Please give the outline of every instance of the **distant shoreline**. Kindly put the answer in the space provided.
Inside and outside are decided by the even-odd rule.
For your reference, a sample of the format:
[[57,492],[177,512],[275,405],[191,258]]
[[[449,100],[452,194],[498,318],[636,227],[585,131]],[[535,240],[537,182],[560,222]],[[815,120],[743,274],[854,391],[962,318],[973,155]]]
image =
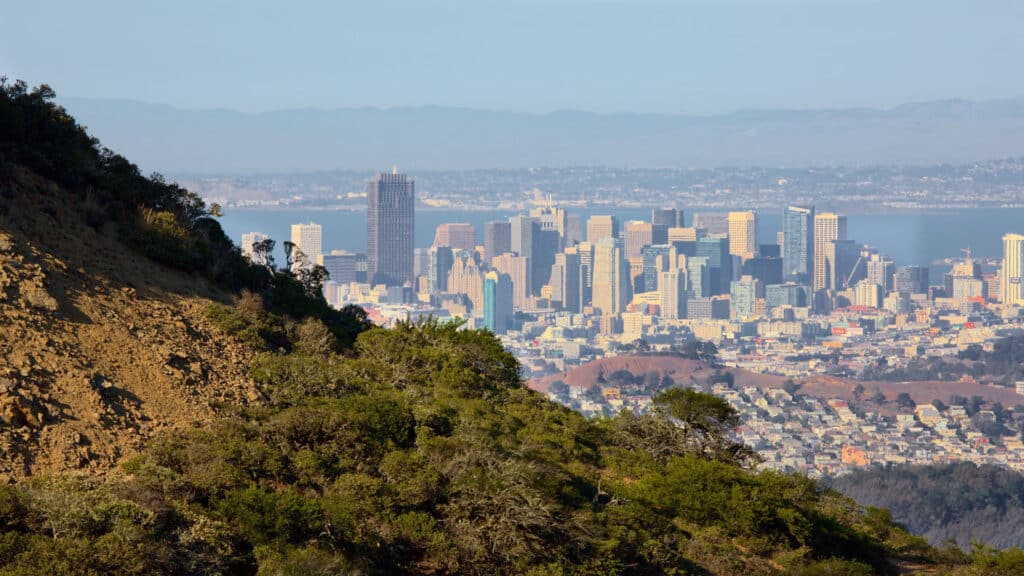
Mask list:
[[[946,215],[969,211],[988,210],[1024,210],[1024,204],[1013,206],[930,207],[926,208],[891,208],[871,210],[852,210],[829,204],[831,210],[837,210],[848,216],[897,214]],[[241,205],[223,204],[222,208],[228,210],[251,211],[297,211],[334,212],[365,212],[365,206],[326,206],[304,205]],[[428,206],[416,206],[416,212],[522,212],[538,205],[524,205],[520,207],[483,206],[473,207],[450,206],[446,207]],[[626,205],[576,205],[553,202],[558,206],[571,210],[637,210],[663,208],[664,204]],[[769,213],[776,210],[781,212],[784,207],[776,206],[769,209],[754,207],[739,207],[727,208],[723,207],[681,206],[684,210],[702,213],[726,213],[730,211],[754,209],[764,213]],[[208,203],[212,200],[206,199]]]

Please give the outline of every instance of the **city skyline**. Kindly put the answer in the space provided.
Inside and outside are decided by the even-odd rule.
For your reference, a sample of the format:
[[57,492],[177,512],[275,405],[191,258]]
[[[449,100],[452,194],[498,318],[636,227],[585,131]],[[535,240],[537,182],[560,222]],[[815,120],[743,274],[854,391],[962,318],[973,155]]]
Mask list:
[[[541,301],[570,312],[593,309],[598,316],[620,317],[601,330],[620,331],[625,312],[649,300],[655,304],[654,316],[690,318],[689,307],[715,317],[714,307],[704,308],[720,297],[728,304],[731,318],[766,317],[776,301],[811,307],[814,314],[827,314],[833,306],[908,311],[908,295],[926,291],[929,299],[940,295],[958,302],[978,298],[1014,304],[1006,287],[1021,282],[1013,259],[1004,257],[1003,273],[983,275],[980,266],[969,257],[946,274],[941,285],[929,286],[927,268],[899,265],[875,248],[846,239],[847,216],[828,212],[815,213],[814,206],[787,206],[778,245],[761,245],[751,254],[751,232],[757,228],[757,212],[736,211],[721,215],[696,213],[693,220],[700,227],[666,226],[684,224],[681,210],[651,210],[649,222],[630,219],[622,229],[614,215],[592,215],[584,222],[588,237],[598,240],[594,243],[580,241],[583,227],[577,223],[575,233],[569,223],[581,221],[578,215],[549,203],[502,222],[486,222],[483,244],[477,244],[476,228],[470,223],[441,223],[435,230],[433,247],[413,250],[408,259],[418,261],[426,254],[425,264],[410,268],[411,279],[401,283],[432,296],[445,293],[466,295],[469,305],[458,314],[476,318],[483,313],[483,285],[491,267],[501,275],[501,291],[508,292],[515,309],[533,308]],[[333,261],[317,254],[316,262],[345,263],[343,277],[351,277],[350,270],[366,269],[364,282],[388,284],[374,277],[368,254],[360,267],[356,254],[335,250]],[[320,251],[319,225],[293,225],[293,243]],[[683,281],[685,295],[659,295],[659,280],[674,270],[671,282]],[[1004,253],[1010,255],[1022,245],[1017,234],[1006,234]],[[806,266],[809,271],[785,274],[787,244],[796,266]],[[413,183],[394,169],[390,177],[410,190]],[[382,174],[368,184],[368,203],[376,186],[389,179]],[[783,294],[787,283],[802,289],[798,298]],[[654,229],[664,236],[667,243],[654,245]],[[316,232],[315,246],[302,234]],[[487,260],[488,243],[491,251],[505,250]],[[664,302],[673,309],[663,313],[658,307]],[[264,238],[254,232],[242,239]],[[368,210],[367,219],[371,227],[374,216]],[[504,230],[509,230],[507,242],[501,238]],[[411,282],[422,274],[421,283]]]
[[0,461],[5,573],[159,573],[602,574],[1007,576],[1024,570],[1024,270],[1024,74],[1024,4],[1018,0],[434,0],[140,3],[132,0],[9,2],[0,43]]

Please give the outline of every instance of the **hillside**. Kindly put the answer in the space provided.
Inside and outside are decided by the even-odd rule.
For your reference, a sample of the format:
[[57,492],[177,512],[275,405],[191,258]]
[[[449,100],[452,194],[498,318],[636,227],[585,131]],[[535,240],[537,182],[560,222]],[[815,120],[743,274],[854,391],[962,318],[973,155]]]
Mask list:
[[[865,381],[821,375],[800,379],[800,393],[824,399],[838,398],[852,402],[855,398],[854,391],[859,384],[869,391],[881,391],[889,401],[895,400],[900,393],[907,392],[916,402],[924,404],[937,400],[948,402],[951,396],[979,396],[988,401],[1011,406],[1021,403],[1021,398],[1013,389],[972,382],[925,381],[917,382]],[[676,356],[660,355],[630,355],[626,354],[598,359],[564,372],[531,381],[529,387],[544,392],[553,381],[560,380],[570,386],[588,389],[597,383],[599,374],[609,375],[623,369],[639,376],[652,371],[670,375],[676,383],[685,383],[693,379],[704,381],[715,370],[709,363]],[[722,369],[732,374],[737,388],[751,386],[762,389],[781,388],[786,381],[787,377],[752,372],[741,368],[726,367]]]
[[999,548],[1024,547],[1024,476],[1011,470],[989,466],[979,466],[965,462],[956,464],[925,466],[895,466],[857,471],[852,474],[828,480],[828,484],[863,504],[888,508],[894,519],[915,533],[925,535],[935,546],[951,539],[966,550],[973,542],[982,542]]
[[136,453],[151,436],[167,429],[183,429],[213,418],[218,403],[248,403],[260,397],[245,367],[253,353],[215,330],[202,312],[211,301],[225,301],[228,295],[189,275],[152,262],[115,239],[113,234],[89,226],[83,219],[82,206],[67,202],[67,193],[54,183],[17,168],[0,204],[0,355],[0,409],[6,424],[0,430],[0,480],[78,469],[97,474],[111,470],[122,457]]
[[939,551],[893,523],[884,510],[869,509],[805,477],[753,471],[758,456],[729,437],[741,418],[724,400],[676,387],[654,397],[651,413],[590,420],[525,388],[515,359],[492,333],[433,320],[372,329],[359,309],[330,310],[322,299],[319,270],[301,272],[243,261],[201,200],[158,177],[145,178],[126,160],[99,147],[63,110],[52,105],[52,91],[0,83],[0,233],[5,421],[10,486],[0,487],[0,574],[444,574],[794,576],[947,573],[967,576],[1020,574],[1024,553]]

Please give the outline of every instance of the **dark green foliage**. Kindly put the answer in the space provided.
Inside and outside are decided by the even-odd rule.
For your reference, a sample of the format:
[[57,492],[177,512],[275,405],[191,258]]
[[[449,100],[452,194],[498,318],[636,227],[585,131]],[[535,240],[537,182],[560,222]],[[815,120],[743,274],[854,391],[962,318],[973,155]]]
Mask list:
[[904,367],[892,368],[882,365],[866,367],[861,376],[866,380],[911,381],[921,381],[934,380],[955,381],[965,376],[981,379],[988,379],[1005,386],[1012,386],[1024,370],[1024,336],[1014,335],[1002,338],[996,341],[991,352],[985,351],[980,345],[974,344],[959,352],[955,360],[937,357],[915,358]]
[[755,453],[745,446],[732,442],[729,438],[731,431],[742,422],[739,415],[732,406],[720,398],[685,388],[671,388],[655,396],[652,401],[653,409],[651,415],[635,416],[629,413],[621,414],[615,421],[620,441],[633,448],[644,450],[657,460],[664,462],[670,458],[689,454],[742,466],[750,465],[758,461]]
[[977,466],[970,463],[930,466],[895,466],[861,471],[829,481],[837,489],[863,503],[890,509],[895,520],[908,526],[913,532],[924,535],[935,545],[951,539],[966,548],[972,541],[982,541],[1001,548],[1024,547],[1024,476],[1013,471],[991,466]]
[[516,362],[490,333],[431,320],[363,332],[347,356],[336,354],[323,326],[272,321],[260,306],[250,311],[287,343],[260,354],[253,373],[273,404],[239,411],[202,428],[166,435],[124,466],[130,478],[115,489],[105,486],[39,492],[36,488],[0,490],[0,560],[15,573],[135,573],[624,574],[774,574],[778,568],[816,570],[868,566],[884,574],[901,532],[884,516],[866,516],[853,504],[806,478],[745,470],[753,455],[727,440],[739,418],[726,402],[691,390],[674,388],[658,396],[651,413],[591,421],[522,387]]
[[824,561],[816,562],[793,572],[794,576],[871,576],[875,573],[871,566],[864,563],[853,561],[834,559],[830,559]]

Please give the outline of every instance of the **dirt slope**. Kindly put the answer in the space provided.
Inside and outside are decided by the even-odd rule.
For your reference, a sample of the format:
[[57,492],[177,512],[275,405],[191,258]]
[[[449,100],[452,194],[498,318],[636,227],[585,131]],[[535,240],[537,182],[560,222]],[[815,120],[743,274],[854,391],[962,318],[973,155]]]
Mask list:
[[221,334],[204,318],[203,309],[213,299],[227,299],[205,288],[200,280],[165,268],[139,256],[115,239],[115,231],[90,228],[83,214],[95,209],[26,172],[19,172],[15,189],[0,197],[0,479],[8,481],[41,472],[50,473],[78,470],[99,475],[115,470],[118,461],[136,452],[151,435],[165,428],[193,426],[209,420],[219,404],[259,401],[259,394],[247,374],[249,351]]

